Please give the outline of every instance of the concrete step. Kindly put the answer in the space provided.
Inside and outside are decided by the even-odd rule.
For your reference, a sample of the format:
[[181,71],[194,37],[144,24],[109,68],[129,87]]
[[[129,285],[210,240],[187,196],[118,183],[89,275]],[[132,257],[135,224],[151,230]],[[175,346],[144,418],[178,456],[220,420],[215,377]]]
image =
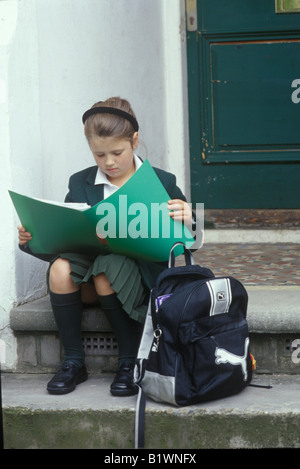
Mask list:
[[[257,361],[257,373],[300,373],[300,365],[294,363],[293,355],[297,354],[298,340],[300,344],[300,290],[296,285],[282,286],[246,286],[249,298],[248,313],[248,321],[250,333],[251,350]],[[18,362],[14,371],[27,373],[54,372],[61,361],[63,353],[59,339],[48,296],[12,309],[10,316],[10,324],[17,339],[18,353]],[[90,372],[111,372],[115,371],[118,350],[116,340],[108,322],[100,308],[94,307],[84,309],[82,327],[87,367]]]
[[[119,450],[113,454],[121,455],[123,449],[132,450],[125,453],[142,457],[143,453],[134,453],[134,428],[136,396],[122,398],[110,396],[109,387],[114,375],[106,374],[91,375],[87,381],[77,386],[74,392],[61,396],[48,395],[46,385],[51,376],[46,374],[24,374],[2,373],[4,428],[4,441],[6,449],[106,449],[103,458],[114,453],[108,449]],[[211,402],[188,407],[177,408],[147,400],[146,413],[145,447],[149,449],[183,449],[188,450],[206,448],[224,449],[241,448],[300,448],[299,426],[300,422],[300,402],[299,398],[300,382],[300,375],[254,375],[253,383],[272,385],[271,389],[250,386],[237,395]]]
[[300,365],[298,362],[298,356],[300,359],[300,291],[299,287],[293,286],[248,286],[247,290],[249,298],[248,309],[248,322],[250,334],[250,346],[257,363],[256,371],[259,373],[300,373]]
[[[43,372],[47,373],[56,371],[63,358],[63,351],[51,307],[50,303],[49,296],[45,297],[12,309],[10,313],[10,326],[17,340],[17,353],[18,359],[14,371],[22,373],[39,373]],[[109,323],[100,307],[86,307],[83,312],[82,325],[82,333],[83,343],[86,355],[86,365],[89,372],[113,372],[116,370],[118,353],[117,341]]]

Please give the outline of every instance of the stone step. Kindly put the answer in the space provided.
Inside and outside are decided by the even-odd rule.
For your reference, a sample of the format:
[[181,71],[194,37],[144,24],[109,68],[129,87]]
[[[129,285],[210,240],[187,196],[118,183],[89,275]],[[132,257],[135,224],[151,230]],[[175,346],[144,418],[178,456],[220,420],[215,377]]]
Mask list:
[[249,298],[247,319],[250,333],[250,346],[257,363],[257,373],[300,373],[300,365],[298,362],[300,358],[300,291],[299,287],[293,286],[248,286],[247,290]]
[[2,373],[4,436],[5,449],[105,449],[100,455],[100,461],[113,456],[132,455],[141,457],[140,463],[155,462],[147,460],[150,454],[157,454],[150,449],[164,449],[159,454],[167,454],[167,449],[182,450],[186,453],[196,454],[196,462],[201,462],[197,449],[270,448],[300,448],[299,424],[300,420],[300,403],[299,399],[300,375],[254,375],[253,383],[272,385],[271,389],[250,386],[237,395],[207,403],[186,407],[177,408],[147,400],[145,424],[145,446],[149,452],[134,452],[134,428],[136,396],[123,398],[110,396],[109,388],[113,375],[107,374],[98,374],[90,376],[88,381],[77,386],[74,392],[61,396],[49,395],[46,391],[46,385],[51,376],[46,374],[24,374]]
[[[248,311],[248,321],[250,333],[251,350],[257,361],[257,373],[300,373],[300,365],[293,360],[297,353],[297,348],[300,343],[300,290],[296,285],[281,286],[260,285],[252,286],[248,285],[247,290],[249,298]],[[10,315],[10,325],[17,339],[18,353],[18,361],[15,371],[29,373],[51,372],[55,371],[62,358],[62,351],[48,296],[12,309]],[[83,341],[86,353],[86,362],[90,372],[106,372],[115,370],[118,350],[116,340],[108,322],[100,308],[92,307],[84,310],[82,323]]]
[[[50,303],[49,296],[39,299],[12,309],[10,313],[10,326],[14,333],[17,340],[17,352],[18,360],[14,371],[22,373],[27,373],[54,372],[62,361],[63,355],[63,351],[51,307]],[[96,372],[103,372],[116,371],[118,352],[117,341],[109,323],[99,306],[84,308],[82,320],[82,332],[83,344],[86,355],[86,365],[89,371]]]

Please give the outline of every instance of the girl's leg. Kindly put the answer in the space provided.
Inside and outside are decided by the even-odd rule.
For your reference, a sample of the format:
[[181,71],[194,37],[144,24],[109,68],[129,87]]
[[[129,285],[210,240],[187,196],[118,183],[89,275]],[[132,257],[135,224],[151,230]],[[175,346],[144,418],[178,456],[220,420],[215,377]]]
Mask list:
[[142,325],[129,317],[127,313],[123,310],[122,305],[118,299],[116,294],[111,288],[110,283],[105,274],[98,274],[94,279],[95,289],[99,296],[99,300],[102,308],[116,335],[119,349],[119,371],[111,387],[112,394],[117,395],[130,395],[136,393],[136,388],[133,383],[133,369],[142,331]]
[[50,298],[54,315],[58,328],[65,352],[64,361],[72,361],[77,367],[81,367],[84,363],[84,353],[82,344],[81,333],[82,305],[80,288],[76,287],[70,276],[71,269],[69,263],[66,259],[58,258],[51,267],[49,280]]
[[49,281],[50,299],[54,315],[65,352],[64,359],[61,369],[48,384],[48,391],[51,393],[61,394],[72,391],[76,385],[87,379],[87,375],[84,363],[85,356],[82,344],[81,333],[82,305],[80,288],[76,287],[70,276],[70,267],[69,263],[66,259],[58,258],[52,265],[50,269]]

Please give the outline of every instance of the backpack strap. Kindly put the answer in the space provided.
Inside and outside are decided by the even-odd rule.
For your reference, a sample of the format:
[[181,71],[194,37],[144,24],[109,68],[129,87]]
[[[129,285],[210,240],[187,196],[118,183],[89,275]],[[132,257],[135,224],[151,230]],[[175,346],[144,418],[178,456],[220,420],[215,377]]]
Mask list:
[[135,447],[136,449],[144,447],[145,419],[146,395],[143,390],[141,384],[144,374],[145,362],[149,357],[154,338],[154,332],[152,316],[152,290],[151,290],[143,332],[138,352],[134,369],[134,383],[138,386],[139,390],[136,404],[135,427]]
[[138,386],[139,390],[136,404],[135,427],[135,449],[142,448],[144,447],[145,419],[146,396],[140,383],[144,374],[144,361],[146,361],[149,356],[154,336],[153,325],[151,311],[151,291],[148,306],[143,332],[137,356],[134,372],[134,383]]
[[150,295],[146,317],[144,325],[143,332],[137,356],[137,361],[141,363],[141,361],[146,359],[150,356],[149,355],[153,341],[153,325],[151,311],[151,297],[152,291],[150,291]]
[[136,404],[135,427],[135,449],[145,448],[144,447],[145,422],[145,420],[146,395],[143,391],[141,386],[138,386],[139,390]]

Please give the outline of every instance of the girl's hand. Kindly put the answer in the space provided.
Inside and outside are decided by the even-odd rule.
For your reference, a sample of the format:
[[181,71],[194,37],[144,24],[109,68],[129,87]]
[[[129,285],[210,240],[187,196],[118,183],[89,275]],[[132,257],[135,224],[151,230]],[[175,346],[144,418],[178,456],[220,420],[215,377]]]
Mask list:
[[192,211],[188,203],[180,199],[174,199],[168,201],[168,206],[167,206],[170,211],[170,216],[175,220],[183,221],[185,225],[189,226],[190,225],[192,224]]
[[26,229],[21,225],[18,226],[19,238],[19,243],[20,245],[24,245],[28,243],[32,238],[31,234],[28,231],[27,233]]

